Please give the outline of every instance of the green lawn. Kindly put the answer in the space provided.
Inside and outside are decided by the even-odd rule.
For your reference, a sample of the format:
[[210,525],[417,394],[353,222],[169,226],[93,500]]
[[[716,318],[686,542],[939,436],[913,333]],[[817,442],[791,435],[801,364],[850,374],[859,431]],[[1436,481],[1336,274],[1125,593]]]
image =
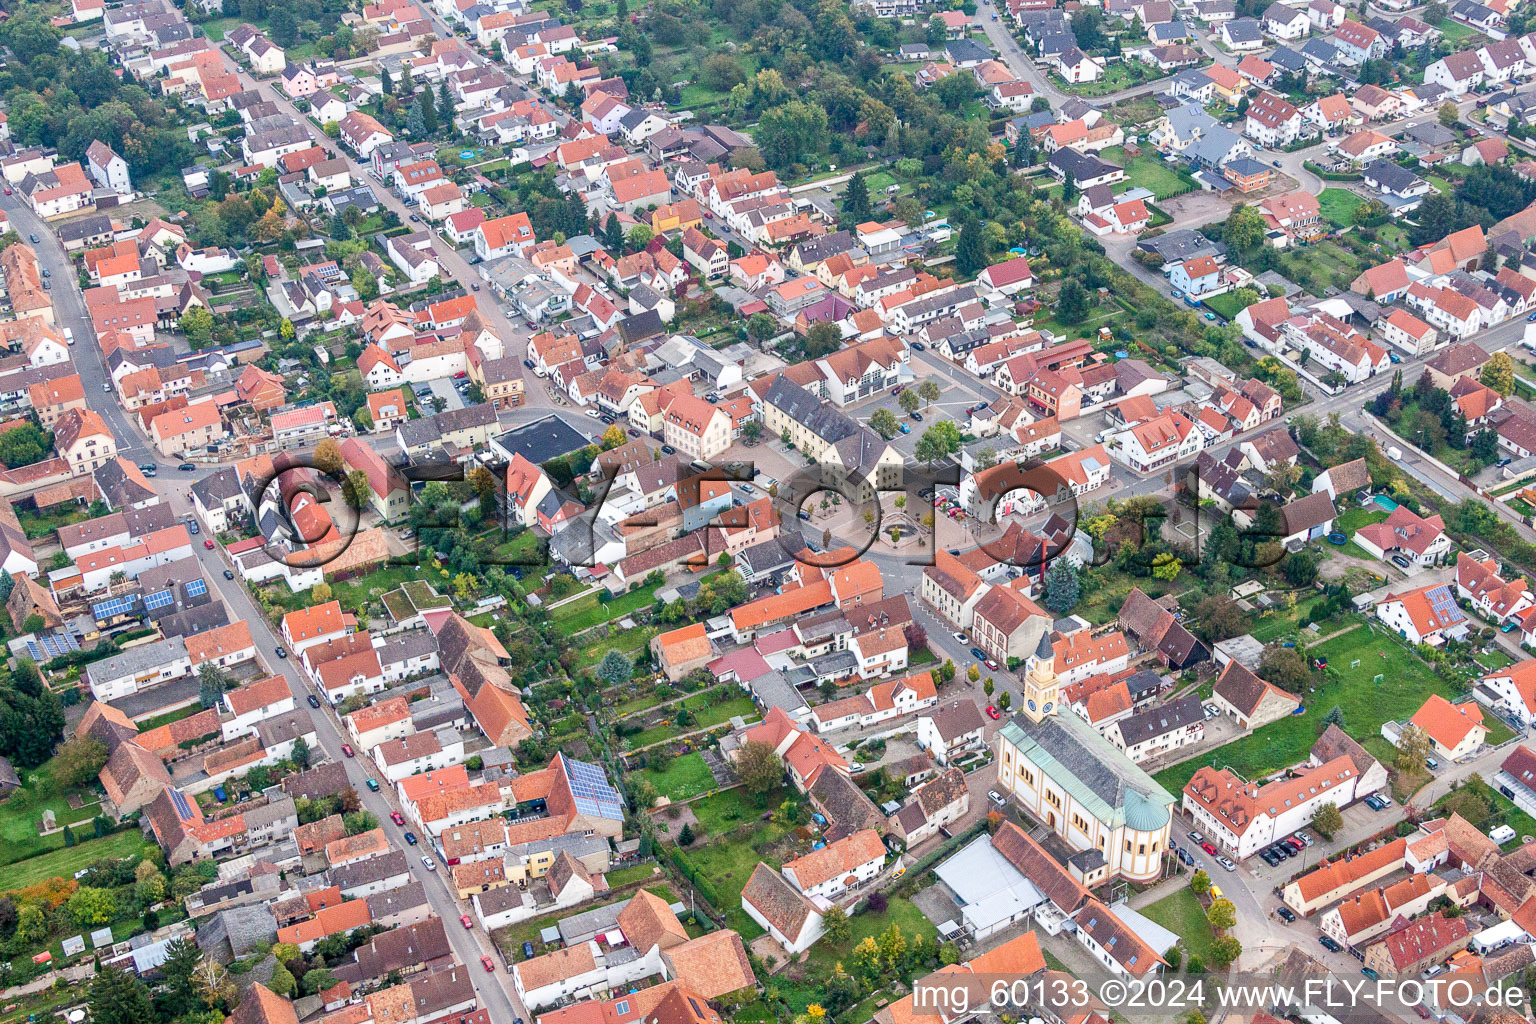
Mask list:
[[1462,49],[1457,44],[1475,37],[1481,40],[1481,35],[1475,28],[1447,18],[1437,26],[1442,33],[1445,40],[1451,44],[1453,49]]
[[1228,292],[1208,297],[1203,300],[1203,305],[1220,316],[1229,321],[1234,319],[1243,307],[1239,305],[1234,293]]
[[750,697],[743,695],[721,704],[710,704],[703,694],[682,703],[696,713],[694,721],[686,726],[679,726],[666,721],[627,738],[627,747],[632,750],[664,740],[670,736],[709,728],[723,723],[736,716],[755,717],[756,706]]
[[551,620],[560,626],[563,633],[574,634],[599,624],[624,617],[654,604],[656,585],[652,584],[624,594],[602,605],[595,597],[591,603],[573,602],[574,610],[568,613],[565,605],[551,613]]
[[1203,961],[1209,961],[1211,945],[1215,937],[1199,899],[1191,889],[1185,887],[1158,901],[1140,909],[1140,913],[1178,935],[1187,955],[1199,955]]
[[776,790],[766,795],[760,802],[747,795],[744,790],[739,788],[720,792],[691,804],[690,808],[700,823],[709,834],[718,835],[742,824],[755,821],[764,813],[778,807],[786,797],[782,790]]
[[610,888],[617,888],[638,881],[654,877],[655,865],[648,863],[636,865],[607,872],[605,876]]
[[840,946],[824,939],[812,947],[809,963],[830,971],[837,961],[846,962],[851,951],[866,937],[877,937],[895,924],[910,943],[914,935],[923,935],[925,942],[936,942],[937,929],[922,913],[917,906],[905,899],[897,897],[889,900],[886,910],[882,913],[860,912],[850,919],[852,927],[847,944]]
[[1485,742],[1490,746],[1496,746],[1514,738],[1514,732],[1508,724],[1501,719],[1491,714],[1485,714],[1484,723],[1487,728],[1487,734]]
[[629,630],[616,630],[607,637],[583,648],[580,653],[579,664],[584,666],[593,667],[597,665],[610,649],[629,653],[642,649],[649,643],[650,639],[662,631],[659,626],[646,626],[637,629]]
[[1079,83],[1068,83],[1058,74],[1051,72],[1051,81],[1069,94],[1085,97],[1101,96],[1135,86],[1147,80],[1152,74],[1149,67],[1139,63],[1113,63],[1106,69],[1105,74],[1096,81]]
[[0,869],[0,891],[10,891],[38,883],[54,877],[70,878],[75,872],[101,859],[113,859],[134,856],[148,856],[153,849],[137,830],[128,830],[102,838],[79,842],[76,846],[67,849],[62,847],[49,854],[11,863]]
[[201,712],[203,708],[198,702],[184,707],[143,721],[139,723],[140,732],[147,732],[158,727],[176,722]]
[[1353,212],[1366,201],[1349,190],[1341,188],[1325,188],[1319,197],[1322,216],[1339,228],[1347,227],[1353,224]]
[[[1391,638],[1364,626],[1305,651],[1309,657],[1320,655],[1328,657],[1327,681],[1314,693],[1304,695],[1306,713],[1275,721],[1207,755],[1172,766],[1156,774],[1156,780],[1172,793],[1178,793],[1197,769],[1205,765],[1227,766],[1252,781],[1305,759],[1316,739],[1319,717],[1336,705],[1342,709],[1345,731],[1379,757],[1387,756],[1370,742],[1373,738],[1381,745],[1380,726],[1387,721],[1410,717],[1433,692],[1450,698],[1460,690],[1456,684],[1443,680]],[[1373,682],[1377,673],[1383,676],[1382,683]],[[1350,667],[1356,658],[1360,666]]]
[[714,778],[699,752],[694,752],[674,759],[668,763],[664,771],[658,772],[647,769],[634,773],[632,777],[648,780],[661,796],[668,797],[675,801],[684,800],[715,788]]
[[1452,188],[1451,183],[1444,178],[1434,175],[1429,175],[1425,178],[1429,183],[1443,194],[1449,194]]
[[[26,785],[0,804],[0,864],[9,864],[35,858],[51,862],[55,858],[38,856],[65,848],[62,831],[44,837],[38,834],[38,825],[45,810],[53,810],[59,825],[89,822],[100,810],[99,804],[91,803],[77,810],[70,808],[64,794],[59,792],[52,778],[52,761],[36,769],[20,772]],[[63,871],[42,869],[44,878]],[[71,874],[77,867],[63,874]]]
[[1122,147],[1111,147],[1104,150],[1101,155],[1105,160],[1124,166],[1130,185],[1149,188],[1158,201],[1190,191],[1191,184],[1174,169],[1155,156],[1143,155],[1129,159]]

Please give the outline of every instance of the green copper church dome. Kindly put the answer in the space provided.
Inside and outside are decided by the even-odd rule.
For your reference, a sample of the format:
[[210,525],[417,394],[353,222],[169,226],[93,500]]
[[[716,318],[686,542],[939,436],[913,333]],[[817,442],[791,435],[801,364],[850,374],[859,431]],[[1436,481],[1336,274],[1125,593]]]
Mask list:
[[1127,828],[1143,832],[1157,832],[1167,825],[1170,819],[1170,813],[1167,807],[1148,801],[1139,793],[1134,790],[1128,790],[1125,795],[1125,820]]

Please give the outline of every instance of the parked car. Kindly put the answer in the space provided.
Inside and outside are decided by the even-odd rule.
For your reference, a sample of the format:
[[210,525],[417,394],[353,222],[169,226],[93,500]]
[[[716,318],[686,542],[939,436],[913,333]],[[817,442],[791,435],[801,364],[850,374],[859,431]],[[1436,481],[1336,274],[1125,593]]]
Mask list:
[[1229,872],[1235,872],[1236,868],[1236,863],[1224,856],[1222,856],[1217,858],[1217,863]]
[[986,656],[985,652],[973,646],[970,650],[971,655],[978,660],[985,660]]
[[278,658],[287,658],[288,656],[285,648],[281,646],[275,647],[275,653]]
[[522,945],[522,949],[525,959],[532,959],[534,956],[534,947],[530,941],[524,941]]
[[487,955],[482,955],[480,961],[484,969],[488,972],[494,972],[494,963],[491,957]]
[[399,811],[391,811],[389,817],[397,825],[402,826],[405,824],[405,820]]
[[436,868],[435,863],[428,856],[423,856],[421,860],[423,864],[429,872],[435,872]]
[[1437,771],[1441,764],[1433,757],[1426,757],[1425,762],[1426,767],[1433,771]]
[[342,743],[341,748],[344,755],[349,758],[355,757],[355,752],[349,743]]
[[223,571],[224,578],[227,580],[234,580],[234,574],[232,570],[226,568]]
[[370,777],[364,781],[370,791],[377,792],[381,789],[376,779]]
[[1205,842],[1200,844],[1202,850],[1212,856],[1217,856],[1217,849],[1211,842]]
[[1342,952],[1343,948],[1337,941],[1326,935],[1322,935],[1319,939],[1320,944],[1326,949],[1332,952]]
[[182,463],[177,467],[180,472],[192,472],[196,470],[196,466],[191,463]]
[[214,542],[210,539],[204,539],[203,543],[206,550],[213,550],[215,546]]
[[409,831],[407,831],[402,835],[408,845],[417,845],[417,839],[414,833]]
[[1192,831],[1188,833],[1188,837],[1193,843],[1200,844],[1206,840],[1203,834],[1197,831]]
[[1000,720],[1001,714],[994,705],[988,705],[986,709],[986,713],[988,717],[994,720]]
[[311,694],[306,697],[307,703],[313,708],[317,709],[321,707],[321,703],[315,695]]
[[1277,910],[1277,914],[1280,918],[1288,923],[1293,923],[1297,920],[1295,913],[1287,907],[1282,905]]
[[997,805],[1002,806],[1006,803],[1005,798],[995,790],[988,790],[988,797]]
[[461,914],[460,921],[464,928],[468,929],[472,929],[473,925],[472,919],[466,914]]

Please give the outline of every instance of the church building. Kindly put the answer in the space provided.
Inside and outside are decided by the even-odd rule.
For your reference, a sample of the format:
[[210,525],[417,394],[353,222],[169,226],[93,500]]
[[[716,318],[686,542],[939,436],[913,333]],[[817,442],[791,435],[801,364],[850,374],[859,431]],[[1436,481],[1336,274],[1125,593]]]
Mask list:
[[1161,874],[1161,857],[1168,847],[1175,798],[1077,714],[1062,713],[1058,680],[1054,667],[1055,654],[1047,632],[1026,665],[1023,706],[998,733],[998,787],[1021,803],[1028,813],[1063,838],[1075,852],[1067,866],[1081,883],[1091,887],[1117,875],[1140,882],[1155,879]]

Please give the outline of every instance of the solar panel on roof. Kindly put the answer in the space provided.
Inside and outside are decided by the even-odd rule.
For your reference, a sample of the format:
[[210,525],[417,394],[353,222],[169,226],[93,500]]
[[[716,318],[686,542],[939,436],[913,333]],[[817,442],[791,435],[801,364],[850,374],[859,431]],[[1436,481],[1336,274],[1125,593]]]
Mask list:
[[201,579],[197,579],[189,582],[186,587],[187,594],[192,597],[201,596],[209,592],[205,581]]
[[611,785],[602,769],[587,763],[564,758],[566,773],[573,797],[580,812],[594,814],[609,818],[623,818],[622,801],[617,792]]
[[185,820],[193,817],[192,809],[183,793],[173,788],[168,790],[174,807],[179,817]]
[[95,618],[100,619],[109,618],[113,616],[128,613],[133,607],[133,598],[118,597],[104,601],[92,606],[92,613]]
[[154,610],[174,604],[175,599],[173,592],[169,589],[144,596],[144,606],[147,611]]

